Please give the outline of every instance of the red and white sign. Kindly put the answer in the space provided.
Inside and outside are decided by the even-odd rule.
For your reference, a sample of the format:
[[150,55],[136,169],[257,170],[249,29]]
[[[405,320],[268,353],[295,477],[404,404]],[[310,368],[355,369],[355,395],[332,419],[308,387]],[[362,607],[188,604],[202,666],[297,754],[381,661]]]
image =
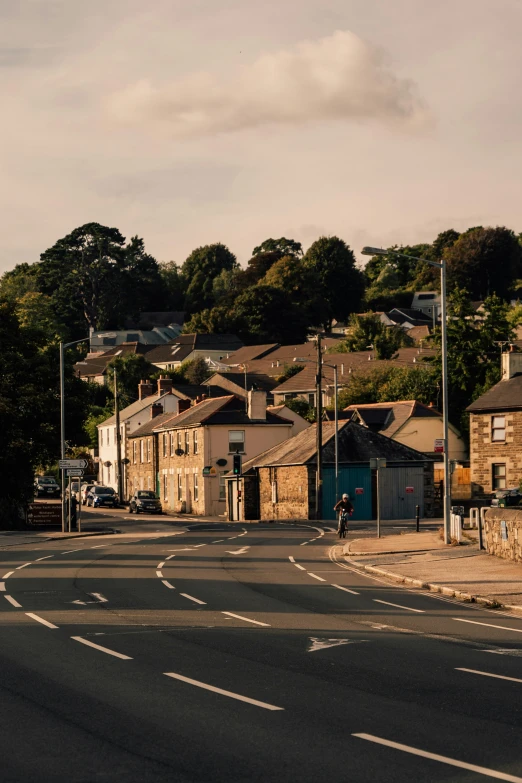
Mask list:
[[444,440],[445,439],[441,438],[439,439],[435,439],[434,442],[434,452],[437,453],[444,453]]
[[407,486],[406,489],[406,493],[410,494],[414,493],[414,487],[412,486]]
[[355,494],[358,495],[363,495],[364,493],[364,488],[358,487],[360,488],[355,488]]

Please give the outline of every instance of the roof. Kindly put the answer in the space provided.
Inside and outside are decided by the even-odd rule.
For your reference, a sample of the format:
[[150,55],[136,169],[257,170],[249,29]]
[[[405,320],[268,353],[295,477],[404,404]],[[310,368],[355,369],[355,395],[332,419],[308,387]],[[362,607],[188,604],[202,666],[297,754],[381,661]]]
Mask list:
[[385,314],[388,318],[396,323],[402,324],[407,321],[414,326],[418,325],[431,324],[433,323],[433,318],[422,311],[414,308],[399,308],[394,308]]
[[163,425],[155,427],[155,431],[184,427],[202,425],[269,425],[283,425],[294,424],[290,421],[267,411],[266,419],[255,420],[250,419],[245,409],[245,402],[234,395],[225,396],[203,401],[176,416]]
[[405,423],[410,418],[440,418],[442,414],[433,407],[427,406],[414,400],[407,401],[387,402],[371,404],[353,404],[344,409],[348,411],[356,411],[366,426],[388,437],[392,437]]
[[270,343],[272,344],[267,344],[244,346],[230,354],[227,358],[223,358],[222,362],[229,365],[239,364],[257,359],[262,358],[276,349],[280,347],[280,343]]
[[173,384],[172,389],[174,393],[184,399],[194,400],[204,396],[208,398],[221,397],[230,395],[230,391],[218,385],[211,385],[203,384],[199,385],[189,384]]
[[245,373],[235,372],[218,372],[209,377],[206,382],[207,386],[219,385],[220,381],[227,381],[235,385],[245,394],[245,385],[247,391],[255,387],[259,390],[268,392],[272,391],[277,384],[275,380],[266,375],[247,372],[245,378]]
[[[385,458],[391,462],[427,462],[426,455],[380,434],[371,431],[351,420],[339,425],[339,463],[366,463],[372,458]],[[245,463],[243,467],[244,472],[251,468],[278,466],[302,465],[316,462],[317,451],[316,447],[317,425],[314,424],[288,440],[271,448]],[[322,436],[324,464],[335,463],[334,444],[335,422],[324,422]]]
[[[120,421],[122,422],[145,409],[154,403],[161,402],[168,392],[165,394],[160,395],[156,394],[150,395],[140,400],[134,402],[120,411]],[[98,427],[111,425],[117,423],[114,415],[98,425]]]
[[516,374],[512,378],[501,381],[467,407],[466,410],[471,413],[483,411],[497,411],[517,409],[522,408],[522,374]]
[[413,326],[408,332],[408,336],[412,338],[415,342],[426,339],[430,337],[430,329],[428,325],[424,325],[418,326]]
[[242,342],[237,336],[229,334],[200,334],[192,333],[190,334],[181,334],[173,340],[166,344],[158,346],[147,353],[147,359],[153,363],[174,361],[177,362],[183,362],[193,351],[213,351],[234,352],[243,346]]
[[129,440],[130,439],[152,434],[155,430],[157,428],[171,419],[177,416],[177,414],[173,412],[166,412],[148,420],[147,422],[128,435]]
[[139,342],[124,342],[119,345],[112,347],[111,349],[87,358],[75,364],[75,369],[77,373],[78,377],[90,377],[94,375],[103,375],[109,363],[116,357],[134,354],[146,354],[148,350],[148,346]]

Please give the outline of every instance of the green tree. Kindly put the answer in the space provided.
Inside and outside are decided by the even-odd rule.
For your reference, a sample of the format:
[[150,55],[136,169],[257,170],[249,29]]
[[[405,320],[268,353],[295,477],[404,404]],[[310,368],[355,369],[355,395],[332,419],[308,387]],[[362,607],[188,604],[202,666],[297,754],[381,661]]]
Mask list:
[[287,380],[296,375],[304,369],[304,365],[300,364],[292,364],[288,365],[285,365],[282,373],[278,376],[277,380],[279,384],[283,383]]
[[387,326],[383,324],[378,315],[373,314],[351,315],[351,323],[346,339],[332,349],[331,353],[340,353],[358,351],[363,351],[369,348],[374,348],[376,359],[391,359],[400,347],[413,346],[413,340],[408,336],[406,331],[399,327]]
[[235,256],[222,242],[197,248],[196,248],[185,261],[181,270],[187,285],[185,304],[185,309],[191,314],[210,308],[215,304],[215,298],[213,290],[213,280],[224,270],[231,270],[239,267]]
[[316,421],[316,409],[304,400],[304,399],[296,397],[296,398],[285,400],[284,405],[302,417],[308,422],[313,423]]
[[391,402],[403,400],[416,400],[425,404],[437,403],[439,395],[439,375],[434,367],[427,365],[413,368],[396,366],[374,367],[370,370],[357,372],[351,376],[349,384],[339,392],[339,406],[341,410],[352,404],[369,404],[381,402]]
[[291,255],[297,257],[303,256],[302,245],[294,240],[283,237],[278,239],[269,238],[263,242],[252,251],[253,256],[266,253],[277,253],[281,257]]
[[138,399],[138,387],[141,380],[150,377],[157,372],[157,368],[153,365],[141,354],[129,354],[125,356],[116,356],[107,366],[107,384],[111,392],[114,392],[114,368],[117,372],[118,395],[120,399],[120,405],[128,405]]
[[5,300],[11,302],[17,301],[25,295],[29,293],[34,293],[39,291],[37,273],[37,265],[31,265],[27,263],[23,263],[15,266],[15,268],[4,273],[0,280],[0,297]]
[[288,293],[278,288],[263,285],[259,285],[249,289],[237,298],[230,322],[232,332],[236,334],[247,344],[278,342],[283,344],[298,343],[302,342],[306,339],[308,330],[307,319],[299,307],[293,303]]
[[481,300],[494,293],[504,299],[508,299],[513,282],[520,276],[522,267],[522,249],[513,231],[503,227],[494,228],[476,228],[465,233],[450,247],[445,252],[449,286],[455,288],[466,288],[472,299]]
[[184,372],[185,377],[189,384],[198,385],[202,384],[212,374],[209,370],[207,363],[203,357],[199,357],[189,362],[188,362]]
[[167,311],[180,311],[183,309],[186,292],[187,282],[181,271],[181,268],[173,261],[159,263],[158,268],[163,294],[163,298],[164,306]]
[[326,331],[330,331],[333,319],[345,321],[351,313],[355,312],[359,309],[364,289],[364,276],[356,266],[353,253],[343,240],[336,237],[322,237],[311,245],[304,257],[305,264],[314,276],[317,296],[319,325],[323,326]]

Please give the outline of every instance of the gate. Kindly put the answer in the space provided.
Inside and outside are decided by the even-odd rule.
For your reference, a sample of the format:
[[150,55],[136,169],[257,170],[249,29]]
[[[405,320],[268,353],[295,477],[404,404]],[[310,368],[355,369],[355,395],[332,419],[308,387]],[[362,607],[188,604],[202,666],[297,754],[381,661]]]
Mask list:
[[[372,498],[371,471],[369,467],[346,466],[339,466],[339,497],[335,499],[335,467],[326,466],[323,470],[323,486],[322,519],[327,520],[332,520],[336,518],[336,514],[332,509],[343,493],[347,493],[354,507],[354,512],[351,519],[355,521],[372,519]],[[362,489],[362,493],[355,491]]]
[[420,516],[424,517],[424,470],[422,466],[408,466],[400,467],[388,467],[381,469],[379,473],[381,518],[390,520],[415,519],[415,506],[420,505]]

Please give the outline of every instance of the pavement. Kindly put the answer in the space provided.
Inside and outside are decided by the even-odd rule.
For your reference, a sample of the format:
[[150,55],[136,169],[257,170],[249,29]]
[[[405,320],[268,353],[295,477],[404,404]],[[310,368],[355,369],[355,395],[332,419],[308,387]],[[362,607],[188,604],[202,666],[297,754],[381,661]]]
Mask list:
[[343,553],[348,563],[364,570],[416,587],[420,587],[465,601],[481,603],[487,606],[522,612],[522,564],[504,560],[479,550],[475,531],[470,531],[460,546],[446,546],[438,532],[407,533],[402,535],[391,535],[381,538],[357,538],[345,544]]
[[[1,705],[0,750],[2,783],[93,783],[222,783],[318,783],[401,783],[405,780],[460,783],[493,779],[522,783],[522,758],[520,753],[522,617],[394,582],[351,563],[331,525],[238,524],[137,517],[123,521],[118,514],[95,514],[89,509],[89,521],[108,530],[79,540],[28,540],[0,550],[0,690]],[[430,552],[442,557],[448,552],[429,531],[415,546],[389,526],[388,552],[402,539],[401,553],[353,555],[353,559],[415,557]]]

